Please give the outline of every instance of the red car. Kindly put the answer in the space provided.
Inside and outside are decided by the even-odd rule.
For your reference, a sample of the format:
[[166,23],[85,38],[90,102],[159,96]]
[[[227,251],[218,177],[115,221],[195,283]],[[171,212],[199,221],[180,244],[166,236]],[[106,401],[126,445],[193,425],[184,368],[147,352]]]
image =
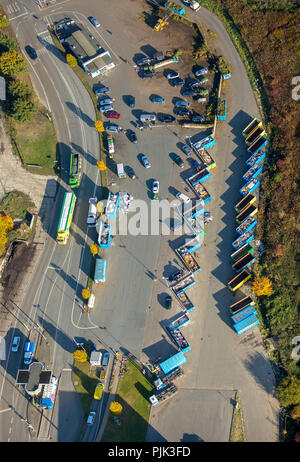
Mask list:
[[105,111],[105,115],[107,118],[111,118],[118,119],[120,118],[120,114],[115,111],[107,111],[106,113]]

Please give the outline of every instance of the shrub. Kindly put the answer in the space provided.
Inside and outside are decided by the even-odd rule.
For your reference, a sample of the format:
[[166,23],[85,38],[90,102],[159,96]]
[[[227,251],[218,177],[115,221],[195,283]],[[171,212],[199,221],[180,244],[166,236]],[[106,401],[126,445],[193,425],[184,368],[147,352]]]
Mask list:
[[258,296],[262,296],[264,295],[268,296],[272,294],[273,293],[272,284],[268,277],[263,276],[261,277],[256,277],[254,280],[252,287],[253,292]]
[[3,75],[10,76],[17,76],[15,75],[21,74],[27,71],[27,64],[25,60],[23,59],[22,55],[14,50],[9,50],[9,51],[2,53],[0,57],[0,71]]
[[86,362],[87,360],[87,355],[86,351],[82,350],[75,350],[73,354],[74,361],[75,360],[79,362]]
[[282,406],[286,407],[300,404],[300,379],[293,375],[283,378],[277,388],[278,397],[282,405]]

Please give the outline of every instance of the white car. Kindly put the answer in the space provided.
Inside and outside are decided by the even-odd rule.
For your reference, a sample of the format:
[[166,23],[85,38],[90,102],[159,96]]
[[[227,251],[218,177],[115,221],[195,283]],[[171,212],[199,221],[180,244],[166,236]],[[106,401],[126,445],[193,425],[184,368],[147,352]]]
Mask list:
[[176,199],[177,198],[181,200],[185,203],[188,203],[192,200],[189,197],[182,193],[178,192],[176,195]]
[[150,168],[151,166],[150,162],[149,161],[147,156],[145,155],[143,155],[141,159],[142,162],[145,168]]
[[88,18],[89,20],[93,25],[93,26],[97,28],[100,27],[100,24],[97,19],[91,16]]
[[154,180],[153,182],[152,189],[153,194],[157,194],[159,191],[159,182],[158,180]]
[[11,349],[12,352],[17,352],[19,348],[20,342],[20,336],[14,336]]

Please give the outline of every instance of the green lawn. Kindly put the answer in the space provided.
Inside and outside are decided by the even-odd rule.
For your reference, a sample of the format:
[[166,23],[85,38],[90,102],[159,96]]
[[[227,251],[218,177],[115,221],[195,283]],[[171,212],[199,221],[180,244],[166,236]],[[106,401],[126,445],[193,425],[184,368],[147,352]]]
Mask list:
[[102,442],[144,442],[146,435],[148,422],[150,414],[151,406],[149,402],[149,397],[152,394],[153,386],[145,377],[141,372],[140,365],[128,358],[127,364],[127,371],[121,379],[118,388],[115,400],[123,406],[123,410],[120,419],[121,425],[117,425],[114,421],[112,415],[110,414],[107,425],[102,438]]

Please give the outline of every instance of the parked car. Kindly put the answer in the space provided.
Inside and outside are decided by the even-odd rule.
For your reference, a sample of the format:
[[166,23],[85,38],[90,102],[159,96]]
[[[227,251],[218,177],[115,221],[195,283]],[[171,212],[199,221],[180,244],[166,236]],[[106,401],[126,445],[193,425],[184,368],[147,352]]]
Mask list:
[[93,424],[95,419],[96,413],[95,411],[91,411],[88,416],[87,420],[87,424],[91,425],[92,424]]
[[141,58],[135,63],[139,66],[142,66],[146,64],[150,64],[151,63],[151,59],[148,57],[145,56]]
[[169,295],[167,295],[165,299],[165,307],[168,309],[170,309],[172,305],[172,297]]
[[201,123],[205,121],[205,117],[201,115],[196,114],[191,117],[192,122],[199,122]]
[[182,91],[182,95],[185,96],[192,96],[197,95],[200,93],[197,90],[193,89],[186,89]]
[[37,54],[35,50],[32,46],[28,45],[25,48],[26,53],[28,54],[30,58],[34,60],[37,59]]
[[99,104],[101,105],[112,104],[115,100],[114,98],[108,97],[104,97],[104,98],[99,100]]
[[91,16],[88,17],[88,18],[90,22],[91,22],[93,26],[97,28],[100,27],[100,24],[97,19]]
[[144,71],[140,71],[139,76],[142,78],[152,78],[154,76],[154,72],[149,70],[142,70]]
[[168,277],[169,282],[175,282],[177,281],[183,276],[184,272],[182,269],[178,269],[180,270],[177,270]]
[[153,194],[158,194],[159,190],[159,182],[158,180],[154,180],[153,182],[152,189]]
[[20,336],[14,336],[11,348],[12,353],[13,352],[17,352],[19,348],[20,342]]
[[204,75],[208,73],[208,68],[206,67],[202,67],[204,68],[201,68],[195,71],[195,76],[198,77]]
[[177,194],[176,192],[176,198],[180,199],[181,200],[185,203],[187,203],[191,202],[190,196],[189,198],[187,195],[186,195],[182,193],[178,192]]
[[134,131],[132,130],[127,130],[127,134],[130,141],[134,143],[137,143],[137,137]]
[[179,73],[173,70],[168,70],[170,71],[167,71],[165,75],[166,75],[167,79],[174,79],[179,77]]
[[105,351],[103,355],[102,362],[102,366],[107,366],[109,361],[109,357],[110,355],[108,351]]
[[183,162],[181,157],[179,155],[175,154],[174,156],[173,154],[173,161],[181,168],[185,167],[184,166],[184,162]]
[[118,118],[120,118],[120,114],[118,112],[114,111],[108,111],[107,113],[106,111],[104,115],[108,118],[120,119]]
[[165,99],[164,98],[160,96],[153,95],[151,96],[150,97],[151,102],[156,103],[165,103]]
[[186,155],[189,156],[192,154],[192,151],[190,147],[186,145],[183,145],[182,148],[181,148]]
[[190,103],[187,101],[181,100],[179,100],[175,102],[175,107],[186,107],[186,108],[190,106]]
[[[104,388],[104,384],[100,382],[98,382],[95,388],[94,395],[94,399],[99,400],[101,399],[103,392]],[[102,365],[103,363],[103,358],[102,360]]]
[[128,102],[129,107],[134,108],[135,106],[135,98],[131,95],[129,95],[127,100]]
[[135,179],[136,177],[135,173],[132,167],[128,166],[125,168],[127,175],[130,177],[128,178]]
[[144,154],[141,158],[141,160],[145,168],[150,168],[151,166],[150,162],[149,161],[147,156],[145,155]]
[[178,78],[174,79],[169,79],[169,82],[171,86],[175,87],[181,85],[183,85],[185,83],[185,79],[181,78]]
[[208,82],[208,78],[205,78],[203,77],[198,80],[200,80],[200,84],[203,84]]
[[184,108],[176,108],[174,112],[178,115],[184,117],[189,117],[191,113],[188,109]]
[[113,109],[113,105],[109,104],[111,105],[100,105],[99,107],[99,111],[101,112],[105,112]]
[[122,128],[115,124],[108,124],[105,126],[105,130],[108,131],[121,131],[122,129]]
[[173,122],[177,119],[173,116],[168,114],[158,114],[157,117],[160,122]]
[[101,88],[98,88],[94,90],[94,92],[97,96],[103,93],[105,93],[109,91],[110,89],[110,88],[106,86],[102,86]]
[[198,80],[193,80],[187,83],[186,84],[186,88],[189,89],[193,89],[200,86],[201,84],[202,83]]

